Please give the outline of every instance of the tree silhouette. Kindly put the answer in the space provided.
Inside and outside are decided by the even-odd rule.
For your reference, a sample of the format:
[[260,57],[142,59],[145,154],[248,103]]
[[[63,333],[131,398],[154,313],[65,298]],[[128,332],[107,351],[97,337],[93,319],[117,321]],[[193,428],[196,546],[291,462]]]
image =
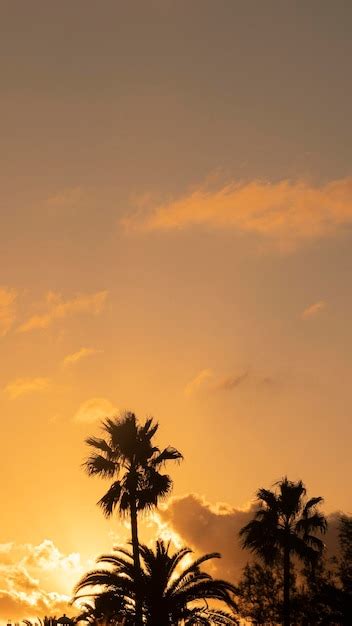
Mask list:
[[260,556],[266,564],[272,564],[281,560],[283,570],[283,626],[290,626],[290,580],[291,558],[294,555],[304,562],[309,564],[313,567],[324,548],[322,540],[316,536],[316,532],[325,533],[327,526],[326,517],[316,509],[322,501],[322,497],[316,497],[306,500],[306,489],[302,481],[292,482],[285,477],[276,485],[278,489],[273,491],[262,488],[258,490],[257,497],[259,508],[255,515],[254,519],[241,529],[240,535],[243,539],[242,545]]
[[85,463],[86,472],[91,476],[98,475],[104,478],[114,479],[110,487],[98,503],[106,517],[111,517],[116,507],[121,515],[130,514],[133,557],[137,589],[136,602],[136,622],[137,626],[141,625],[142,599],[139,591],[141,574],[138,533],[138,511],[155,508],[159,499],[164,497],[171,491],[172,481],[169,475],[161,473],[160,469],[168,460],[178,460],[183,459],[181,453],[173,447],[167,447],[162,451],[154,445],[152,440],[158,429],[158,423],[154,422],[152,418],[146,420],[143,424],[139,424],[135,414],[131,412],[126,412],[119,417],[112,419],[108,418],[102,422],[102,428],[106,438],[89,437],[85,442],[95,450]]
[[[201,565],[211,559],[221,557],[218,553],[207,554],[188,564],[182,564],[192,552],[189,548],[183,548],[170,555],[170,543],[157,541],[155,551],[144,545],[139,546],[142,560],[141,577],[143,592],[143,623],[147,626],[175,626],[181,623],[187,626],[218,624],[234,625],[238,623],[234,612],[238,609],[232,597],[237,591],[233,585],[220,579],[216,579],[201,570]],[[117,598],[125,597],[126,607],[134,603],[136,586],[133,554],[126,549],[116,549],[114,554],[104,555],[98,559],[98,563],[108,563],[111,569],[99,569],[87,573],[75,587],[76,599],[80,597],[78,593],[89,588],[100,587],[100,593],[110,592],[116,594]],[[209,607],[208,600],[224,604],[227,610]]]
[[123,620],[124,626],[134,626],[135,620],[133,603],[128,601],[123,595],[117,593],[112,590],[109,590],[91,598],[91,600],[80,605],[81,612],[74,621],[79,622],[83,621],[90,625],[103,624],[106,626],[113,626],[119,623]]
[[339,574],[343,590],[350,595],[352,600],[352,517],[345,515],[341,515],[339,521],[339,541],[340,551]]
[[238,599],[239,613],[243,619],[250,620],[259,625],[279,623],[281,614],[281,608],[279,600],[280,591],[282,584],[276,567],[263,566],[257,562],[245,565],[241,578],[238,584]]

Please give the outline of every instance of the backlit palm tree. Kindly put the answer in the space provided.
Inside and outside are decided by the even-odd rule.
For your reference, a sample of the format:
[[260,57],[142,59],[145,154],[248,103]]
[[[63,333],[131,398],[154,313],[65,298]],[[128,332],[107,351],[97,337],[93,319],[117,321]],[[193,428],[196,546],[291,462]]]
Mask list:
[[[95,450],[85,463],[85,468],[89,475],[96,475],[114,480],[108,490],[98,503],[107,517],[111,517],[116,507],[121,515],[129,514],[131,523],[131,539],[137,587],[140,576],[140,565],[137,515],[139,511],[156,507],[159,499],[164,497],[171,491],[172,483],[170,476],[160,471],[162,466],[169,460],[178,460],[183,459],[181,453],[173,447],[168,447],[162,450],[154,446],[152,440],[158,429],[158,424],[151,419],[147,419],[143,424],[139,424],[134,413],[127,412],[114,419],[107,418],[102,424],[105,438],[89,437],[85,442]],[[137,626],[141,624],[141,608],[142,600],[137,590],[136,607],[136,622]]]
[[115,626],[122,623],[126,626],[134,626],[135,622],[134,615],[134,605],[123,596],[113,591],[106,591],[92,598],[91,600],[80,605],[80,611],[74,622],[85,622],[92,626],[102,625],[105,626]]
[[279,490],[273,491],[262,488],[258,490],[257,495],[259,508],[255,515],[254,519],[241,529],[240,535],[243,539],[243,547],[247,548],[261,557],[268,564],[281,560],[283,568],[283,622],[284,626],[290,626],[290,577],[291,557],[295,556],[307,563],[313,565],[324,549],[323,541],[316,536],[316,532],[325,533],[327,528],[327,522],[325,516],[316,509],[323,500],[320,496],[307,500],[305,487],[302,481],[292,482],[285,477],[277,485]]
[[[218,624],[234,625],[238,623],[234,612],[237,608],[233,598],[237,588],[227,582],[214,578],[201,570],[201,565],[211,559],[220,557],[219,553],[207,554],[187,565],[182,562],[193,552],[187,548],[180,549],[173,554],[169,553],[170,544],[158,540],[155,551],[144,545],[139,546],[142,559],[141,578],[143,590],[143,623],[147,626],[175,626],[182,623],[188,626]],[[133,554],[123,549],[117,549],[114,554],[101,556],[98,562],[109,564],[110,569],[100,569],[87,573],[76,587],[76,600],[82,590],[100,588],[100,593],[115,593],[118,598],[124,597],[128,606],[135,601],[135,569],[133,563]],[[212,607],[207,603],[214,600],[224,605],[227,610]]]

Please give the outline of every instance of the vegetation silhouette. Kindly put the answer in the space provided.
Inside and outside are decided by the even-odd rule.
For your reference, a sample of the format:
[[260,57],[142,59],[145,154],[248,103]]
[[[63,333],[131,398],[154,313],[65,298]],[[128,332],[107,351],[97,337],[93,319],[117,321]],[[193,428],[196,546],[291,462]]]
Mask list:
[[259,625],[264,624],[274,624],[279,623],[282,610],[280,599],[280,595],[282,587],[282,575],[277,566],[262,565],[261,563],[256,562],[248,563],[243,569],[242,576],[238,585],[238,602],[239,612],[242,618]]
[[[182,548],[170,555],[170,543],[158,540],[154,551],[145,545],[139,546],[142,563],[140,578],[143,590],[143,623],[147,626],[175,626],[182,623],[186,626],[201,625],[207,626],[211,624],[231,625],[238,624],[236,615],[237,607],[233,596],[238,592],[235,586],[221,579],[216,579],[201,569],[202,565],[212,559],[221,557],[219,553],[207,554],[188,564],[184,563],[192,552],[189,548]],[[97,569],[86,574],[75,588],[76,600],[80,597],[79,592],[88,588],[100,588],[91,611],[85,617],[96,616],[104,605],[115,601],[115,606],[124,607],[125,624],[134,624],[134,607],[137,587],[135,577],[136,571],[134,566],[133,553],[120,547],[115,553],[101,556],[97,562],[109,564],[110,569]],[[225,605],[226,610],[219,608],[211,608],[208,604],[209,599]]]
[[[171,493],[172,479],[161,469],[169,461],[180,461],[183,457],[177,449],[169,446],[161,450],[153,443],[159,424],[150,418],[141,423],[133,412],[126,412],[114,418],[106,418],[102,423],[103,437],[87,437],[86,442],[93,451],[83,464],[88,475],[110,479],[110,486],[98,503],[107,518],[117,511],[122,516],[129,515],[131,526],[131,549],[120,548],[99,558],[97,562],[107,566],[88,572],[76,585],[74,602],[80,599],[80,614],[74,619],[92,625],[117,626],[122,623],[126,626],[201,626],[238,624],[240,619],[250,620],[254,624],[317,626],[351,626],[352,604],[352,518],[342,515],[339,520],[339,554],[328,561],[321,536],[327,529],[327,521],[320,509],[322,497],[308,498],[303,481],[292,482],[286,476],[271,489],[260,488],[257,492],[257,509],[252,520],[240,530],[241,545],[258,556],[262,561],[247,564],[238,585],[213,577],[202,568],[212,559],[221,557],[219,553],[206,554],[190,562],[191,549],[186,547],[171,552],[170,542],[157,541],[154,549],[139,543],[138,526],[138,513],[158,507],[160,499]],[[47,618],[47,626],[55,625],[55,618]]]
[[339,538],[341,558],[338,565],[338,574],[344,591],[352,596],[352,518],[342,514],[340,517]]
[[306,489],[302,481],[292,482],[285,477],[275,485],[278,489],[273,491],[264,488],[260,488],[257,493],[259,507],[253,520],[243,527],[240,532],[243,547],[257,554],[268,566],[281,561],[283,574],[283,626],[290,626],[291,621],[290,608],[291,562],[292,556],[296,557],[314,568],[324,549],[324,542],[316,536],[316,532],[325,533],[327,528],[327,522],[325,516],[317,509],[323,500],[320,496],[306,499]]
[[86,461],[84,465],[88,475],[114,479],[108,490],[98,503],[106,517],[110,517],[116,508],[122,516],[129,513],[131,525],[131,540],[135,573],[136,593],[136,626],[142,626],[142,604],[143,604],[138,532],[138,512],[147,509],[151,509],[157,506],[159,499],[170,493],[172,486],[172,481],[169,475],[161,472],[161,467],[168,461],[178,461],[183,458],[181,453],[174,448],[169,446],[161,450],[153,444],[153,438],[158,429],[158,423],[151,418],[145,420],[143,424],[139,423],[135,414],[131,412],[126,412],[114,419],[108,418],[101,423],[105,438],[89,437],[86,442],[94,451]]
[[112,589],[109,589],[91,597],[89,601],[80,605],[81,612],[76,618],[77,622],[84,622],[93,626],[103,623],[106,626],[113,626],[120,621],[126,626],[134,626],[135,620],[135,604],[126,597]]
[[[297,572],[297,562],[292,558],[291,577],[290,614],[292,624],[303,626],[351,626],[352,604],[352,563],[351,559],[352,541],[352,518],[342,514],[338,519],[339,533],[339,545],[335,555],[328,558],[325,552],[319,557],[313,569],[309,563],[305,563],[302,569]],[[282,624],[282,600],[283,574],[280,564],[265,565],[255,562],[249,564],[244,568],[242,577],[239,582],[238,587],[239,593],[238,597],[239,613],[242,618],[252,621],[258,625],[267,624]]]

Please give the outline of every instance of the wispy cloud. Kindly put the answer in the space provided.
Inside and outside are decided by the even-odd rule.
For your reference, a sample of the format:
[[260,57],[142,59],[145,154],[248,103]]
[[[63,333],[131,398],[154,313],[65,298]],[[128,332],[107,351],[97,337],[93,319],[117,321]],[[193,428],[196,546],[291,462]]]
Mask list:
[[238,374],[221,377],[220,378],[209,368],[200,371],[185,387],[184,391],[186,396],[191,396],[201,391],[214,392],[230,391],[238,387],[250,376],[248,371]]
[[217,229],[231,229],[246,233],[253,233],[270,240],[283,249],[291,249],[303,242],[333,235],[342,227],[352,224],[352,176],[319,185],[315,185],[304,180],[284,180],[272,183],[258,180],[250,182],[232,182],[215,189],[206,184],[195,189],[189,193],[159,205],[150,210],[125,218],[122,223],[129,229],[141,229],[146,231],[182,229],[199,226]]
[[36,377],[38,378],[19,378],[5,386],[4,391],[9,395],[11,399],[15,399],[25,394],[35,392],[41,392],[47,390],[50,386],[50,378]]
[[114,406],[108,399],[100,397],[95,397],[89,399],[81,404],[74,416],[74,421],[84,423],[92,423],[107,417],[110,417],[115,414],[117,410]]
[[85,358],[101,353],[103,351],[91,348],[81,348],[81,349],[73,353],[68,355],[64,358],[63,363],[65,365],[71,365],[75,364]]
[[317,316],[322,311],[327,308],[327,303],[323,300],[317,301],[319,302],[314,303],[308,307],[302,312],[301,317],[303,320],[307,320]]
[[214,375],[211,369],[202,369],[186,386],[184,390],[186,396],[191,396],[199,390],[204,384],[207,381]]
[[5,335],[9,330],[13,324],[15,320],[15,305],[17,297],[17,293],[14,289],[10,289],[5,287],[0,287],[0,336]]
[[26,332],[38,329],[44,329],[50,326],[54,321],[65,318],[72,315],[83,314],[91,314],[96,315],[100,313],[104,308],[108,293],[107,291],[102,291],[91,294],[78,295],[72,299],[64,301],[60,295],[55,293],[50,292],[47,296],[47,311],[41,314],[32,316],[27,320],[18,328],[18,332]]
[[229,376],[225,377],[217,381],[211,386],[211,390],[216,391],[230,391],[241,385],[249,376],[249,372],[247,371],[239,375]]

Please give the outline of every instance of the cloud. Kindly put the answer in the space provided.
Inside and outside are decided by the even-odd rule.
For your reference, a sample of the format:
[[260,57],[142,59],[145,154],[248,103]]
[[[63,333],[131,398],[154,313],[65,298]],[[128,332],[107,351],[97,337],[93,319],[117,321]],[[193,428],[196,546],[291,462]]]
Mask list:
[[74,421],[84,423],[91,423],[113,415],[117,413],[117,410],[114,406],[108,399],[99,397],[88,399],[88,400],[82,403],[77,411],[74,416]]
[[37,621],[37,617],[42,618],[46,615],[60,615],[72,612],[72,607],[69,606],[70,596],[56,593],[57,592],[47,592],[42,589],[35,590],[31,592],[26,592],[14,590],[0,589],[0,616],[4,622],[9,619],[19,621],[19,620],[30,619]]
[[9,330],[13,324],[15,320],[15,305],[17,297],[17,293],[14,289],[10,289],[2,287],[0,289],[0,336],[4,336]]
[[171,498],[166,506],[161,508],[158,514],[162,522],[166,522],[169,527],[182,538],[184,544],[189,546],[199,553],[218,551],[222,554],[222,560],[213,563],[214,572],[230,580],[237,580],[245,564],[250,560],[248,553],[241,548],[238,537],[238,531],[253,517],[254,505],[247,510],[237,509],[227,504],[219,503],[212,505],[201,496],[194,494]]
[[35,565],[45,571],[57,569],[61,569],[65,571],[77,570],[80,564],[80,557],[79,553],[72,553],[66,556],[62,554],[51,540],[46,539],[40,544],[36,546],[27,545],[27,549],[28,553],[24,559],[24,564]]
[[310,319],[317,316],[322,310],[326,309],[327,305],[325,301],[321,300],[313,304],[308,307],[302,312],[301,317],[304,320]]
[[55,321],[59,319],[63,319],[69,316],[79,314],[90,314],[97,315],[103,310],[108,293],[107,291],[101,291],[93,294],[85,295],[79,295],[70,300],[63,301],[61,295],[51,292],[47,294],[47,303],[48,311],[40,315],[35,315],[31,317],[18,328],[18,332],[27,332],[36,329],[43,329],[49,327]]
[[55,576],[59,576],[69,583],[69,588],[83,574],[83,569],[79,554],[74,553],[64,556],[51,540],[46,539],[39,545],[13,543],[0,545],[0,620],[20,620],[41,617],[48,614],[55,615],[73,611],[68,605],[71,597],[65,593],[58,593],[50,589],[51,585],[55,583]]
[[65,365],[72,365],[85,358],[103,352],[100,350],[89,348],[82,348],[76,352],[66,356],[63,361],[64,366]]
[[204,382],[213,376],[213,373],[211,369],[203,369],[187,384],[184,390],[186,395],[190,396],[197,392],[204,384]]
[[[222,559],[213,563],[212,568],[215,574],[235,582],[239,579],[243,567],[253,558],[249,552],[241,548],[239,537],[239,530],[252,519],[256,508],[255,504],[250,504],[246,510],[238,509],[226,503],[211,504],[198,494],[189,494],[184,496],[171,498],[165,506],[160,508],[156,516],[157,523],[166,537],[168,528],[171,537],[176,536],[176,543],[189,546],[199,554],[218,551],[222,554]],[[338,527],[339,513],[334,513],[328,516],[328,532],[324,539],[327,546],[327,556],[337,555],[338,550]]]
[[148,211],[140,209],[138,213],[124,219],[123,223],[127,229],[156,230],[167,231],[201,226],[213,229],[228,229],[244,233],[252,233],[269,240],[282,249],[292,249],[305,242],[335,235],[341,227],[352,225],[352,176],[317,185],[304,180],[282,180],[278,182],[269,182],[258,180],[247,182],[231,182],[215,189],[205,184],[180,197],[161,204]]
[[210,392],[230,391],[241,385],[249,376],[248,370],[242,373],[221,378],[217,378],[212,369],[203,369],[186,385],[184,391],[186,396],[191,396],[203,390]]
[[17,398],[22,395],[28,393],[37,392],[41,392],[47,390],[50,386],[50,378],[45,378],[38,377],[36,378],[20,378],[15,380],[7,385],[3,390],[13,399]]
[[230,391],[239,386],[247,379],[249,375],[248,370],[240,375],[230,376],[221,379],[214,384],[211,388],[214,391]]

